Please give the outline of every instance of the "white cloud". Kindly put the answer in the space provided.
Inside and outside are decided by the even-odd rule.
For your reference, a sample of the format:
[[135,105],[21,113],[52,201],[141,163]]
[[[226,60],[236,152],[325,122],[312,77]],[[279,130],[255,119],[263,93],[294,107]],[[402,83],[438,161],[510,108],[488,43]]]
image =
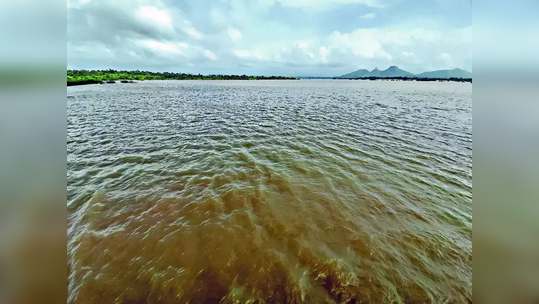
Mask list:
[[301,41],[299,43],[298,41],[298,46],[300,49],[304,49],[308,48],[308,43]]
[[439,54],[438,59],[438,63],[437,61],[438,66],[449,69],[450,68],[453,66],[453,61],[451,55],[448,55],[450,54],[444,52],[444,53]]
[[169,30],[173,28],[173,24],[172,19],[168,11],[164,10],[160,10],[155,7],[151,6],[143,6],[138,8],[135,12],[136,17],[152,24],[156,24]]
[[407,57],[415,57],[415,54],[412,52],[403,51],[402,54],[402,56]]
[[322,46],[320,47],[319,48],[319,54],[320,58],[323,63],[327,63],[328,61],[328,57],[331,53],[331,50],[329,48]]
[[363,15],[359,18],[362,19],[375,19],[376,17],[376,13],[368,13]]
[[246,50],[235,49],[233,52],[238,58],[243,59],[254,59],[263,60],[268,59],[268,58],[260,54],[259,50],[254,51]]
[[333,7],[337,5],[352,4],[364,4],[371,7],[384,7],[384,3],[379,0],[276,0],[286,7],[291,7],[308,9],[319,10],[325,10],[329,8]]
[[217,60],[217,56],[212,52],[208,50],[207,49],[204,53],[204,57],[205,57],[213,61],[216,61]]
[[228,30],[228,34],[230,38],[234,41],[237,41],[241,39],[242,37],[242,33],[237,29],[233,28],[229,28]]
[[281,64],[299,66],[310,66],[314,67],[321,64],[332,66],[337,66],[361,63],[370,68],[378,67],[382,68],[392,65],[397,65],[403,68],[410,68],[416,71],[424,71],[425,67],[431,67],[435,69],[451,64],[456,67],[461,66],[460,61],[450,60],[441,60],[439,51],[447,49],[446,53],[451,54],[456,50],[464,49],[462,57],[466,58],[466,48],[462,48],[462,44],[467,45],[464,33],[468,33],[470,30],[460,29],[450,31],[430,30],[418,28],[372,28],[370,29],[359,29],[348,32],[342,32],[336,31],[325,37],[295,41],[280,40],[257,44],[256,50],[246,48],[233,50],[235,55],[238,59],[263,59],[277,62]]
[[163,42],[152,40],[134,40],[135,44],[153,52],[161,58],[169,60],[169,62],[179,62],[186,63],[196,61],[200,64],[204,62],[214,62],[218,60],[218,56],[213,52],[211,50],[205,49],[199,46],[191,46],[187,43],[169,42]]
[[248,58],[252,56],[252,53],[250,51],[246,50],[239,50],[237,49],[233,51],[236,56],[240,58]]
[[193,38],[200,39],[204,38],[204,35],[193,27],[189,27],[187,28],[183,28],[184,32],[193,37]]
[[196,29],[190,21],[186,19],[185,18],[182,22],[177,25],[178,28],[186,34],[195,39],[199,40],[203,39],[205,35]]
[[356,56],[374,59],[375,58],[381,58],[390,60],[392,56],[386,52],[381,43],[381,34],[379,30],[373,29],[363,29],[348,33],[342,34],[336,30],[329,38],[332,48],[351,51]]
[[[172,62],[181,62],[177,69],[197,73],[221,71],[229,73],[241,72],[249,65],[250,72],[269,71],[273,74],[285,73],[289,75],[308,74],[332,74],[338,69],[363,66],[370,68],[396,65],[414,72],[449,66],[462,68],[471,65],[472,51],[472,24],[464,24],[458,28],[452,28],[433,15],[426,21],[415,15],[401,18],[401,13],[394,13],[400,17],[386,23],[380,17],[388,7],[383,7],[390,0],[229,0],[225,1],[201,0],[200,5],[192,5],[189,10],[180,4],[176,5],[160,0],[68,0],[68,66],[91,68],[109,64],[114,65],[114,60],[124,63],[125,67],[162,69]],[[355,10],[358,3],[377,7],[376,11],[368,10],[354,16],[343,16],[335,8]],[[373,27],[350,30],[350,24],[361,24],[367,19]],[[447,53],[451,58],[440,58],[441,53]],[[275,5],[280,9],[276,10],[269,9]]]
[[188,44],[184,43],[173,43],[167,42],[167,43],[155,41],[153,40],[140,40],[142,41],[137,41],[137,44],[154,51],[165,54],[173,54],[184,55],[184,52],[180,49],[185,49],[189,48]]
[[451,56],[447,53],[441,53],[439,57],[442,60],[450,60],[451,58]]

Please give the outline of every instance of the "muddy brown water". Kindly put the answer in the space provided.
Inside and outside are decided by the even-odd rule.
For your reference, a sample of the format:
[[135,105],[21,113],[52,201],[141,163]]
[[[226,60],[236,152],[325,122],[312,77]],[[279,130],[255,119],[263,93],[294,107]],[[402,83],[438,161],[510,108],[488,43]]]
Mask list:
[[150,81],[133,84],[95,85],[67,88],[68,303],[467,303],[472,297],[472,84],[455,83],[423,83],[384,81],[301,81]]

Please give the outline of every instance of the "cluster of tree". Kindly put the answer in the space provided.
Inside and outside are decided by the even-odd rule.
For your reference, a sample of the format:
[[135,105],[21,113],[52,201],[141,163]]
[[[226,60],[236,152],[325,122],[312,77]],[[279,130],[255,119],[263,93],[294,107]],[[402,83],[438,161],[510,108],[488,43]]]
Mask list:
[[284,80],[297,79],[293,78],[280,76],[258,76],[236,75],[197,75],[182,73],[161,72],[135,71],[119,71],[108,69],[110,70],[67,70],[67,85],[87,84],[108,82],[122,80],[137,80],[141,81],[148,80]]
[[[382,80],[403,81],[424,81],[429,82],[436,81],[445,82],[443,81],[463,82],[472,83],[472,78],[453,78],[455,77],[449,78],[431,78],[409,77],[361,77],[359,78],[345,78],[343,79],[354,80]],[[335,79],[339,79],[337,78],[332,78]]]

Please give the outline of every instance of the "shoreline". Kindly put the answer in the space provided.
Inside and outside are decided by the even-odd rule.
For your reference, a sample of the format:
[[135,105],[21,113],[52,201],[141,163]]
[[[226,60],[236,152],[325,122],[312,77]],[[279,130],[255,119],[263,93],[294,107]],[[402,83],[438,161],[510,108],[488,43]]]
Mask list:
[[111,81],[113,80],[105,81],[89,80],[85,80],[83,81],[77,81],[67,82],[67,87],[74,86],[88,85],[95,84],[101,84],[99,85],[108,84],[116,84],[117,82],[124,83],[136,83],[135,81],[131,80],[117,80]]
[[432,78],[400,76],[396,77],[380,77],[376,76],[368,77],[349,78],[335,77],[308,77],[262,76],[212,74],[208,75],[164,72],[134,71],[122,71],[110,70],[67,70],[67,86],[76,86],[94,84],[103,84],[107,83],[112,84],[118,82],[127,83],[131,83],[135,81],[158,80],[253,80],[314,80],[318,79],[333,80],[363,80],[408,81],[431,82],[451,82],[472,83],[472,78],[458,78],[454,77],[446,78]]
[[[380,81],[399,81],[422,82],[448,82],[473,83],[472,79],[457,79],[435,78],[410,78],[406,79],[400,78],[297,78],[295,79],[280,79],[283,80],[357,80]],[[103,81],[91,80],[83,80],[85,81],[67,82],[67,87],[76,86],[90,85],[95,84],[103,85],[108,84],[116,84],[117,82],[124,83],[133,83],[144,82],[144,80],[135,81],[131,80]],[[158,81],[164,80],[201,81],[211,81],[242,80],[246,79],[154,79]],[[256,80],[280,80],[278,79],[248,79],[249,81]]]
[[363,77],[361,78],[334,78],[332,79],[351,80],[368,80],[373,81],[377,80],[396,81],[407,81],[428,82],[455,82],[468,83],[472,83],[473,79],[471,78],[427,78],[405,77]]
[[[107,81],[85,80],[86,81],[67,82],[67,87],[73,86],[77,86],[97,84],[101,85],[110,84],[115,84],[119,82],[122,83],[134,83],[145,82],[145,80],[137,80],[139,81],[130,80],[126,82],[125,80]],[[150,81],[167,81],[165,80],[172,81],[229,81],[242,80],[246,81],[273,80],[302,80],[300,79],[151,79]]]
[[121,71],[109,69],[110,70],[67,70],[67,86],[71,86],[93,84],[112,83],[118,81],[124,82],[127,81],[164,80],[296,80],[299,79],[295,77],[273,76],[261,76],[235,75],[213,74],[208,75],[164,72],[134,71]]

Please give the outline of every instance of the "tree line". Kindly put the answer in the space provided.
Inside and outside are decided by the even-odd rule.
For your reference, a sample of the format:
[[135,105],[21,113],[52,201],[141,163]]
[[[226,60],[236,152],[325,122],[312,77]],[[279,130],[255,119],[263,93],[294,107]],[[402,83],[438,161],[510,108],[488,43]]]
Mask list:
[[297,78],[278,76],[259,76],[237,75],[229,75],[215,74],[209,75],[166,72],[132,71],[119,71],[110,69],[108,70],[67,70],[67,85],[99,83],[126,80],[136,80],[140,81],[149,80],[293,80]]

